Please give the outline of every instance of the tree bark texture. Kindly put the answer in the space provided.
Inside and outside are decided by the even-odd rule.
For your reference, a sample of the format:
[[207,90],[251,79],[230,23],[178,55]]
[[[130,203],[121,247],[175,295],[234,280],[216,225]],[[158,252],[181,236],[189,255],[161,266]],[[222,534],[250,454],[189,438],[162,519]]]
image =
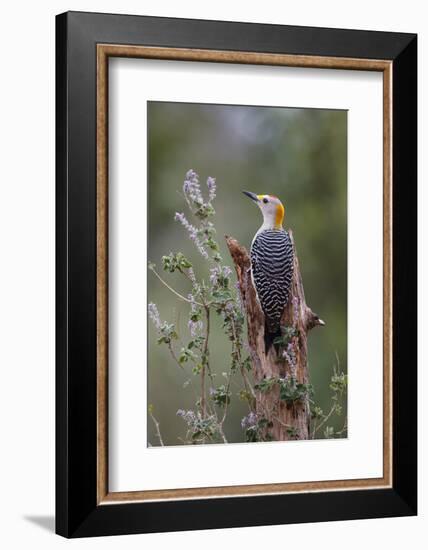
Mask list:
[[[249,345],[254,379],[256,387],[264,382],[275,381],[268,390],[256,390],[256,412],[258,418],[266,419],[265,435],[274,440],[302,440],[309,439],[310,412],[309,401],[309,394],[304,391],[309,383],[307,348],[307,336],[310,329],[325,324],[306,304],[300,269],[292,233],[289,231],[294,251],[294,270],[289,302],[285,308],[281,320],[281,326],[291,334],[283,347],[271,346],[266,355],[264,338],[265,320],[251,277],[251,266],[250,257],[245,247],[241,246],[236,239],[226,236],[226,241],[235,266],[242,300],[246,313]],[[298,386],[302,390],[302,399],[284,399],[280,386],[285,384],[286,388]]]

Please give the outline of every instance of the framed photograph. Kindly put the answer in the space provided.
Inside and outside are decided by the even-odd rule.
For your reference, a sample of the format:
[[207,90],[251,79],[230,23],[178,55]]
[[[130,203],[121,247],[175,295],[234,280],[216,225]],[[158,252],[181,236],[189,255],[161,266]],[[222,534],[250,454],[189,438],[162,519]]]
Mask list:
[[417,510],[416,295],[416,142],[417,36],[410,34],[69,12],[56,17],[57,218],[56,527],[58,535],[74,537],[415,515]]

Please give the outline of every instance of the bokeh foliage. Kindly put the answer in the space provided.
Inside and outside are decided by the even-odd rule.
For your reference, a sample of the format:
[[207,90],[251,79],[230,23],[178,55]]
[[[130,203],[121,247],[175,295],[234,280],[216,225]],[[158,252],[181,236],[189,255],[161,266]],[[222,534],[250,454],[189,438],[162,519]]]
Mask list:
[[[190,258],[197,272],[206,271],[207,267],[182,228],[174,219],[174,213],[183,211],[182,183],[184,175],[190,167],[196,170],[204,181],[208,175],[217,178],[216,224],[222,254],[227,264],[228,251],[221,237],[222,233],[232,235],[249,248],[252,239],[262,220],[257,207],[241,193],[242,189],[277,195],[285,205],[285,228],[293,231],[301,268],[307,303],[326,323],[325,327],[313,330],[309,335],[309,367],[317,405],[328,412],[332,392],[329,385],[337,354],[342,372],[347,370],[347,115],[346,111],[148,102],[148,202],[149,220],[148,259],[158,264],[165,253],[181,251]],[[194,407],[195,395],[191,384],[183,387],[188,377],[173,364],[166,349],[156,344],[157,334],[149,322],[148,355],[148,400],[160,425],[165,445],[178,445],[186,429],[183,421],[176,416],[176,410]],[[176,299],[150,272],[148,278],[148,300],[157,303],[162,319],[176,321],[181,331],[186,331],[186,304]],[[214,325],[211,338],[211,364],[220,377],[228,347],[220,326]],[[229,441],[245,441],[239,420],[247,413],[245,405],[234,398],[225,429]],[[165,280],[186,295],[189,290],[187,283],[164,273]],[[343,426],[343,415],[339,417],[333,415],[328,425],[339,431]],[[150,443],[157,444],[154,427],[149,418],[148,430]]]

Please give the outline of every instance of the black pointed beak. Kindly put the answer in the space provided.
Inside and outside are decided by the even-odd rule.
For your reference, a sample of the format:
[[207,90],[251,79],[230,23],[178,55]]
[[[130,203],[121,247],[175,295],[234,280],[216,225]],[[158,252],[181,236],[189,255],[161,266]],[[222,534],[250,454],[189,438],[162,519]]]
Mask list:
[[257,202],[259,202],[258,196],[254,193],[247,191],[243,190],[242,192],[254,201]]

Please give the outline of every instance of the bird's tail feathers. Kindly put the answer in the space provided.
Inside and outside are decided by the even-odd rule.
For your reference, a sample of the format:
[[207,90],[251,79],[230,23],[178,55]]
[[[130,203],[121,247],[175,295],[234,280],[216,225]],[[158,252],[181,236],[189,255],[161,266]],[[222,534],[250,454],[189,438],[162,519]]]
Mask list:
[[265,322],[264,338],[265,344],[265,354],[267,355],[272,344],[275,348],[277,355],[279,351],[279,344],[274,344],[274,340],[279,337],[281,337],[281,331],[280,324],[271,322],[266,319]]

